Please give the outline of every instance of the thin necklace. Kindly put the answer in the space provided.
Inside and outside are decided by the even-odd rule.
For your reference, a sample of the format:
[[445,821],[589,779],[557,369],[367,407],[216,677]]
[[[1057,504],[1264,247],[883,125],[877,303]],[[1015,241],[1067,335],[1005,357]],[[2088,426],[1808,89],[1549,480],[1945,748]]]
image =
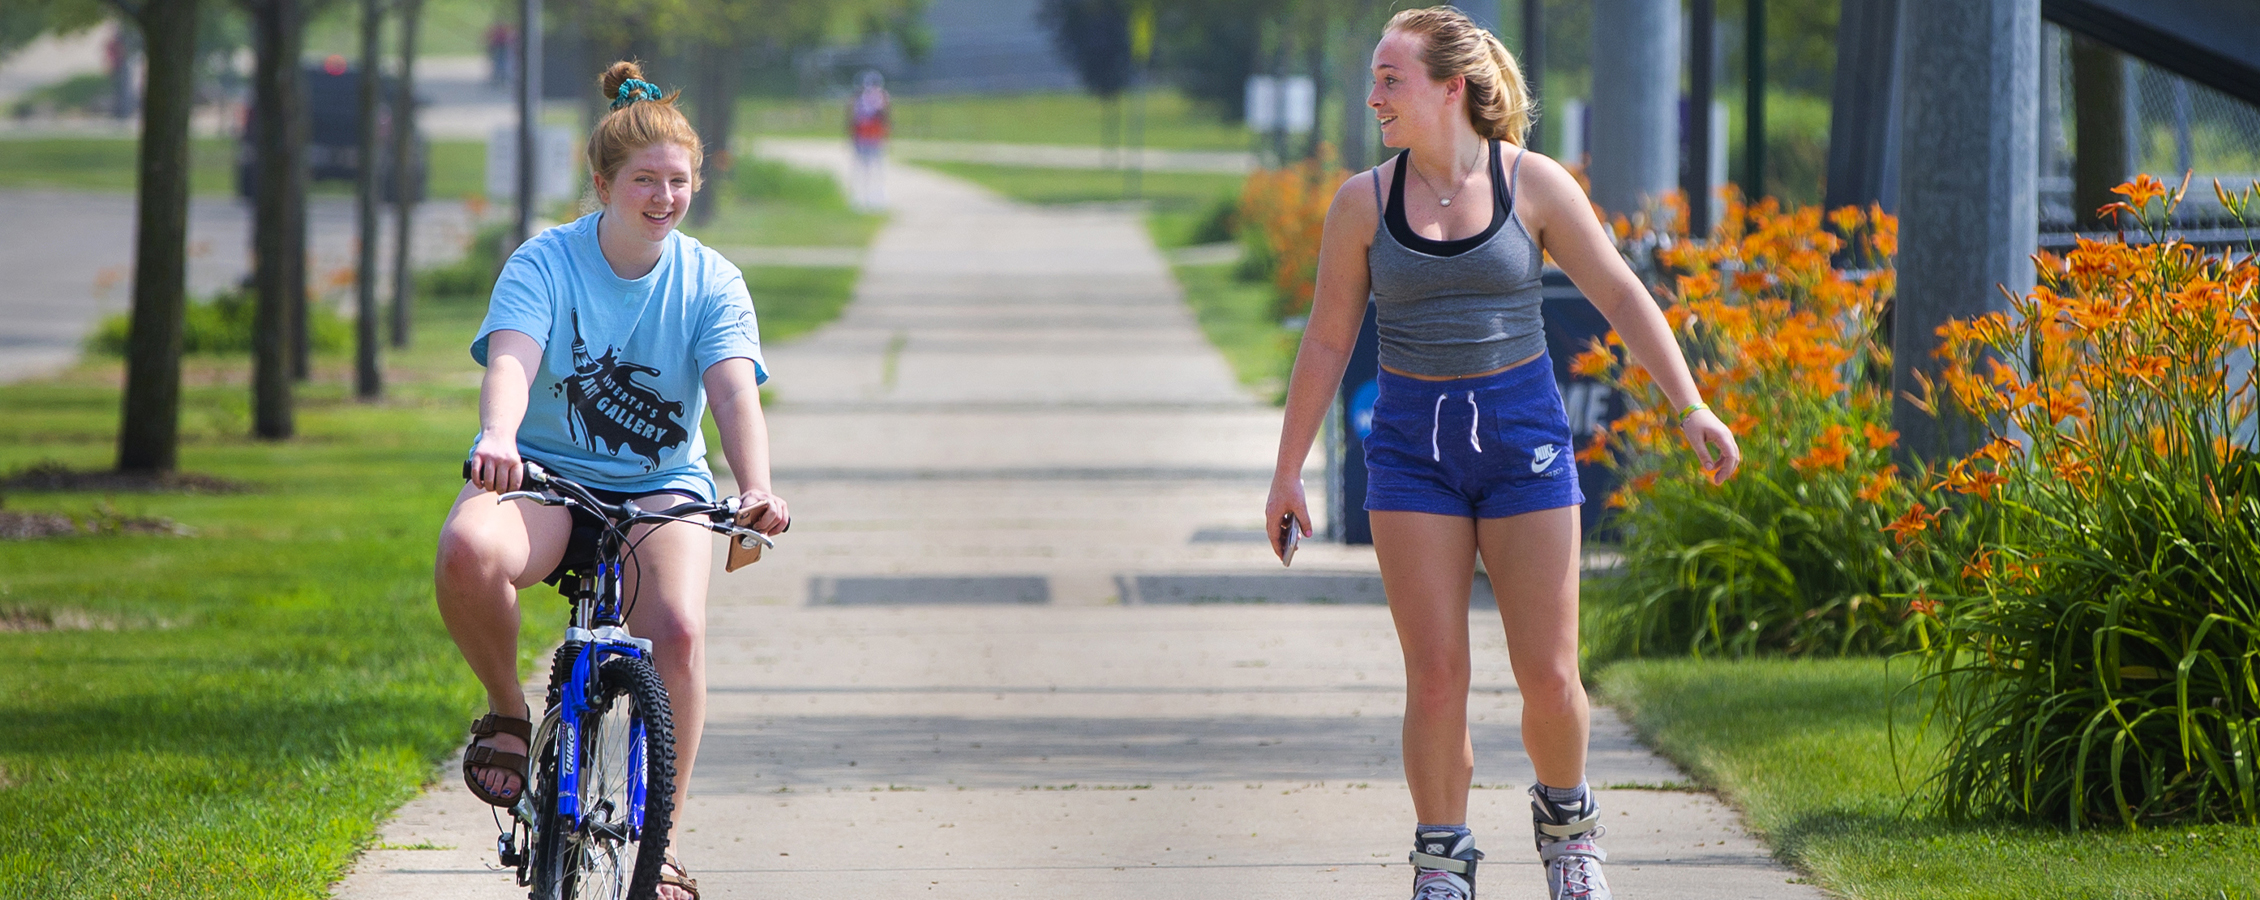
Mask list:
[[1432,194],[1437,196],[1442,207],[1450,207],[1457,194],[1463,191],[1467,180],[1481,166],[1488,146],[1479,146],[1478,160],[1455,184],[1453,195],[1448,197],[1436,190],[1420,171],[1417,165],[1407,164],[1415,175]]

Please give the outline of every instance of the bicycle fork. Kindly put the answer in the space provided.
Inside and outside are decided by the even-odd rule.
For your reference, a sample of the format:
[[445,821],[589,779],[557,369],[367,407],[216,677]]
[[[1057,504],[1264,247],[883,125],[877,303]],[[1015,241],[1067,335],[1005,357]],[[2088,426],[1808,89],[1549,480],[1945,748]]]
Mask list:
[[[544,817],[536,802],[538,790],[522,790],[519,801],[511,809],[511,826],[498,835],[497,848],[502,865],[517,869],[519,884],[528,884],[532,851],[546,828],[560,828],[568,835],[585,833],[593,823],[582,806],[586,728],[601,665],[613,656],[651,660],[651,640],[631,636],[621,625],[588,627],[570,626],[553,664],[551,699],[538,727],[527,757],[537,763],[554,755],[556,771],[554,815]],[[640,715],[630,718],[629,732],[627,833],[623,837],[631,842],[641,838],[648,790],[645,719]]]

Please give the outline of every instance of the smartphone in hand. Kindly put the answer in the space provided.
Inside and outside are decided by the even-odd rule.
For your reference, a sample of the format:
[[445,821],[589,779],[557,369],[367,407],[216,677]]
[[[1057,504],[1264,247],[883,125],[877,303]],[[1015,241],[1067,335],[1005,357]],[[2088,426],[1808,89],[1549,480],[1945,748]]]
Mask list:
[[1277,526],[1279,553],[1283,566],[1291,566],[1292,559],[1299,544],[1300,530],[1295,517],[1291,511],[1284,514]]

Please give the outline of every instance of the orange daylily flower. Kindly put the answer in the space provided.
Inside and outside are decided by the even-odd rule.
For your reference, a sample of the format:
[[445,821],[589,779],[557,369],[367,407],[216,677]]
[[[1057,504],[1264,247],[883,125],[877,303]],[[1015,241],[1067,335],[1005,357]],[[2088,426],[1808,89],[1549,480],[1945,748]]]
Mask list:
[[1597,340],[1592,342],[1588,349],[1573,359],[1569,370],[1574,374],[1582,377],[1595,378],[1604,377],[1616,363],[1616,357]]
[[1898,483],[1896,471],[1887,469],[1873,475],[1855,495],[1861,500],[1870,503],[1881,503]]
[[2168,192],[2160,180],[2146,173],[2137,175],[2133,180],[2111,188],[2111,192],[2127,197],[2135,209],[2146,207],[2150,200],[2163,196]]
[[1883,529],[1888,532],[1902,545],[1908,544],[1934,524],[1944,511],[1927,511],[1925,506],[1919,502],[1912,505],[1906,513]]

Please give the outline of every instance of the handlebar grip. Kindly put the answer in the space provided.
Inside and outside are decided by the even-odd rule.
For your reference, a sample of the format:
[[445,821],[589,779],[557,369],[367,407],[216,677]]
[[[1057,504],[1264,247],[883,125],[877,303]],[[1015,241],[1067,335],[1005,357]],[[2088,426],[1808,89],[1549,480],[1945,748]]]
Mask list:
[[[548,482],[547,472],[537,463],[527,460],[522,463],[523,469],[523,481],[532,484],[546,486]],[[473,480],[472,463],[466,458],[461,467],[462,479],[468,482]]]

